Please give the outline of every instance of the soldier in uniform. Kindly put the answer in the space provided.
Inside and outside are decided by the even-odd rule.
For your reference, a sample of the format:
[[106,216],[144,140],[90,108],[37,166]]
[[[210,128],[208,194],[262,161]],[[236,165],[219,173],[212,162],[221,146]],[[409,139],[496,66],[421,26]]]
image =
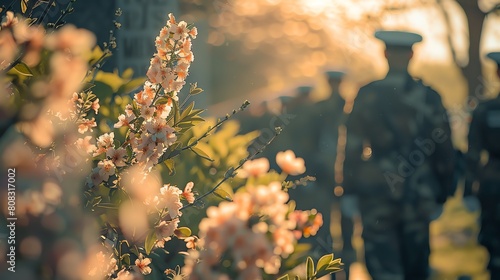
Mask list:
[[[481,229],[479,235],[479,242],[486,247],[490,255],[490,259],[488,267],[492,279],[500,279],[500,171],[500,95],[494,99],[480,103],[473,112],[468,137],[468,151],[466,155],[467,171],[467,181],[465,195],[471,194],[476,181],[478,186],[476,194],[480,202],[481,208]],[[488,54],[488,57],[497,63],[497,74],[500,79],[500,52],[493,52]],[[486,164],[481,163],[481,155],[484,151],[488,154],[488,159]]]
[[398,31],[377,31],[374,36],[386,44],[385,54],[389,65],[389,71],[384,79],[370,83],[360,89],[346,124],[347,135],[346,158],[344,164],[344,179],[345,193],[357,195],[362,220],[366,267],[374,280],[385,279],[392,280],[427,279],[429,272],[428,258],[430,253],[429,234],[430,216],[439,202],[443,203],[451,189],[455,153],[451,141],[451,132],[446,113],[438,93],[412,78],[406,70],[413,53],[412,48],[413,44],[421,41],[422,37],[418,34]]
[[[356,261],[356,253],[352,245],[351,239],[353,232],[353,219],[357,209],[355,203],[355,198],[351,196],[345,196],[341,192],[335,193],[334,189],[342,189],[343,179],[341,165],[344,157],[343,142],[341,138],[339,147],[339,137],[345,137],[345,123],[347,115],[344,109],[346,103],[339,90],[342,79],[346,73],[342,71],[331,70],[324,73],[331,91],[330,96],[326,99],[315,104],[313,112],[316,114],[313,117],[314,124],[318,125],[314,136],[316,147],[314,159],[311,163],[314,168],[317,184],[328,200],[325,205],[317,206],[322,209],[324,219],[323,232],[319,232],[318,242],[321,247],[328,243],[330,249],[333,247],[335,254],[342,258],[344,266],[345,279],[349,279],[349,269],[351,264]],[[340,209],[340,221],[342,236],[341,240],[333,239],[330,230],[330,220],[334,209]],[[333,246],[334,242],[338,242]]]

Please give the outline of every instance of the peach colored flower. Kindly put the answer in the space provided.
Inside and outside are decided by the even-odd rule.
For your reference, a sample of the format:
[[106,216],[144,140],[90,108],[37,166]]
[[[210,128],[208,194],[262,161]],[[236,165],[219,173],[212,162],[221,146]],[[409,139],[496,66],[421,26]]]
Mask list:
[[313,220],[311,224],[304,228],[304,236],[307,237],[316,235],[316,234],[319,229],[323,224],[323,220],[322,215],[321,213],[317,213]]
[[112,147],[108,149],[106,153],[107,157],[116,165],[114,166],[121,167],[126,166],[125,160],[126,150],[123,148],[114,149]]
[[124,268],[125,269],[123,269],[117,273],[117,277],[112,279],[116,280],[134,280],[135,278],[133,274],[134,273],[132,273]]
[[186,247],[189,249],[195,249],[196,245],[196,243],[198,239],[196,236],[191,236],[184,239],[184,240],[186,244]]
[[117,261],[113,256],[113,254],[109,255],[104,254],[103,251],[99,251],[91,261],[90,264],[91,265],[90,270],[88,273],[89,276],[97,277],[110,276],[118,269],[117,262]]
[[79,150],[84,150],[86,153],[91,154],[98,148],[95,145],[90,143],[90,141],[92,138],[92,136],[85,136],[84,138],[80,138],[76,140],[75,144]]
[[93,132],[93,130],[92,128],[97,126],[96,121],[95,123],[95,118],[92,118],[91,120],[84,118],[80,121],[80,122],[78,126],[78,132],[82,134],[83,134],[88,131]]
[[97,167],[93,169],[89,177],[88,177],[86,182],[88,186],[97,186],[104,181],[104,179],[100,172],[100,168],[97,168]]
[[113,146],[114,138],[114,132],[110,132],[112,133],[106,133],[102,135],[97,138],[97,149],[94,153],[93,155],[94,157],[106,152],[108,148],[112,147]]
[[114,164],[111,160],[103,160],[98,162],[98,168],[100,168],[99,173],[102,177],[105,181],[106,180],[111,176],[115,174],[116,168]]
[[193,182],[188,182],[185,187],[183,193],[182,191],[182,195],[186,200],[190,204],[194,202],[195,198],[194,199],[194,194],[192,191],[194,184]]
[[180,211],[179,211],[182,206],[182,204],[179,197],[182,193],[182,191],[176,187],[166,184],[160,190],[160,194],[157,198],[158,204],[160,208],[167,208],[169,215],[173,218],[181,215]]
[[138,268],[143,275],[147,275],[151,273],[152,269],[149,266],[150,263],[151,265],[151,259],[149,258],[144,258],[144,257],[141,252],[139,256],[139,257],[135,262],[136,267]]
[[9,30],[1,30],[0,33],[0,69],[3,69],[9,65],[14,59],[18,51],[18,47],[14,38]]
[[121,114],[118,118],[118,122],[114,124],[114,128],[119,128],[123,126],[129,127],[133,129],[134,128],[133,124],[129,124],[135,119],[135,115],[131,114],[127,114],[127,116],[123,114]]
[[157,247],[162,248],[165,246],[165,242],[167,242],[172,239],[171,238],[178,226],[179,220],[180,219],[175,219],[171,221],[161,221],[159,225],[155,228],[157,241],[156,244]]
[[188,36],[189,29],[187,28],[187,24],[185,21],[181,21],[177,24],[171,24],[169,31],[174,34],[173,35],[172,39],[177,40],[185,38]]
[[250,160],[244,163],[242,167],[243,168],[242,172],[244,177],[257,177],[266,173],[269,171],[270,166],[269,162],[267,158],[258,158],[260,159]]
[[282,170],[284,172],[288,174],[293,176],[303,174],[306,170],[304,159],[296,157],[294,152],[290,150],[288,150],[283,152],[278,152],[276,156],[276,161],[278,165]]
[[72,55],[83,55],[91,51],[96,42],[95,35],[89,31],[84,29],[80,29],[68,24],[59,29],[55,32],[48,34],[46,37],[45,43],[46,47],[52,50],[56,50],[71,54]]
[[190,38],[195,39],[197,37],[198,33],[197,29],[198,28],[194,27],[187,33],[192,37]]
[[91,108],[94,110],[95,114],[98,114],[98,111],[100,107],[99,100],[99,98],[97,98],[97,99],[93,101]]
[[165,104],[160,104],[156,106],[156,117],[159,118],[166,119],[170,113],[173,105],[172,103],[172,99],[169,98],[169,101]]
[[6,14],[3,19],[1,25],[2,28],[8,28],[13,26],[17,24],[18,23],[18,19],[14,14],[12,11],[7,11]]

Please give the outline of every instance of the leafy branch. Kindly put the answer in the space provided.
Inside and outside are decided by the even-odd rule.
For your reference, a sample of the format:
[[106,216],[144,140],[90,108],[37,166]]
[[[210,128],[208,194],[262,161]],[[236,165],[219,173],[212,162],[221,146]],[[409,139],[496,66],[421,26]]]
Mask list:
[[[221,185],[229,179],[234,177],[236,175],[236,171],[240,169],[244,164],[246,162],[253,159],[258,155],[263,152],[264,149],[273,142],[276,137],[281,133],[281,129],[276,129],[274,134],[268,142],[267,142],[254,153],[241,160],[238,166],[229,168],[225,173],[223,178],[210,190],[204,194],[195,199],[193,203],[188,204],[180,208],[181,211],[187,208],[195,205],[199,202],[204,198],[211,194],[216,192]],[[230,198],[225,198],[218,195],[220,197],[226,200],[230,200]]]

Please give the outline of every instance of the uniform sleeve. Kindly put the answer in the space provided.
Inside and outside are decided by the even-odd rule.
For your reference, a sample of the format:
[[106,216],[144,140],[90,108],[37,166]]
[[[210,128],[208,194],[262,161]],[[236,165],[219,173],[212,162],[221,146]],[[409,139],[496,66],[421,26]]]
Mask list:
[[480,166],[480,156],[482,149],[482,140],[481,127],[482,111],[479,106],[473,113],[471,121],[469,128],[468,137],[468,150],[465,156],[466,164],[466,183],[464,195],[472,195],[472,187],[473,183],[477,180],[477,176]]
[[456,187],[454,180],[456,163],[456,155],[452,140],[452,133],[448,116],[447,111],[443,105],[439,94],[431,89],[432,93],[433,103],[435,107],[434,110],[433,124],[431,132],[431,137],[436,144],[436,151],[431,159],[442,189],[440,193],[444,196],[438,199],[443,201],[446,197],[454,194]]
[[344,166],[343,168],[344,172],[344,188],[347,195],[355,192],[357,174],[356,173],[356,166],[359,166],[362,160],[363,143],[366,138],[365,131],[363,127],[366,123],[363,116],[367,113],[365,103],[365,96],[364,92],[360,91],[354,103],[352,111],[347,117],[345,122],[346,130],[346,142]]

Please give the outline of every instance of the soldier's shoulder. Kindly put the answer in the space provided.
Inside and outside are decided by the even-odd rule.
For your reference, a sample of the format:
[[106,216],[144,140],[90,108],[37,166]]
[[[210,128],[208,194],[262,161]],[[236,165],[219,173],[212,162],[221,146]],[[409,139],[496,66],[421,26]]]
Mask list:
[[356,99],[360,98],[366,98],[374,96],[376,96],[376,93],[386,86],[386,82],[385,84],[383,80],[377,80],[365,85],[360,88],[356,97]]
[[474,111],[478,112],[476,113],[483,112],[493,110],[500,110],[500,101],[497,97],[497,99],[489,100],[481,102],[478,104]]

